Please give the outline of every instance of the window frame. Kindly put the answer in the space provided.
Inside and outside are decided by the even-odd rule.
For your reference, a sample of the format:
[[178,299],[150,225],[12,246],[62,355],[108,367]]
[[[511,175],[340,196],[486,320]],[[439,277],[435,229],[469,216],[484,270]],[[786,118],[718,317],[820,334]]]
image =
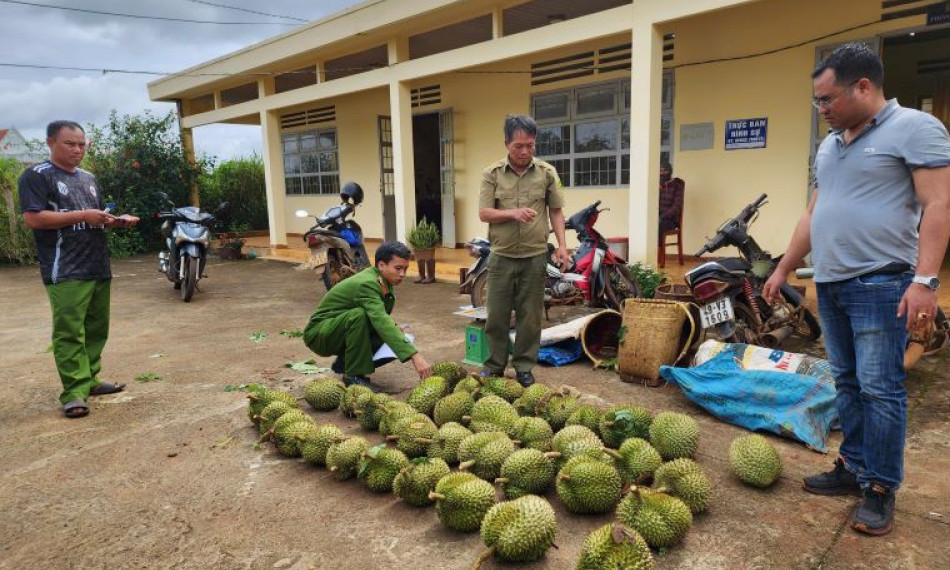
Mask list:
[[[282,162],[286,196],[332,196],[338,194],[340,189],[340,154],[338,132],[336,127],[326,127],[317,129],[308,129],[290,132],[282,132],[280,140]],[[336,169],[323,169],[321,155],[327,153],[334,155]],[[306,137],[313,137],[314,145],[312,149],[303,150],[302,139]],[[290,158],[296,159],[298,172],[287,172],[287,165]],[[333,147],[323,147],[321,143],[324,137],[330,135],[333,140]],[[304,172],[305,156],[312,158],[308,162],[317,169]],[[295,150],[287,151],[287,144],[290,140],[294,140]],[[318,191],[308,191],[313,179],[315,179]]]

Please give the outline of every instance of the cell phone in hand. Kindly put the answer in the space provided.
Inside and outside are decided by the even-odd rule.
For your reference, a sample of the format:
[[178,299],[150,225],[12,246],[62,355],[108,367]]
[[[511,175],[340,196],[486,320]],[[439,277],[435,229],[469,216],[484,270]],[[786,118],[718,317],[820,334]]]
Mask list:
[[109,202],[108,204],[107,202],[105,209],[103,210],[105,213],[109,213],[113,210],[115,209],[116,204],[113,202]]

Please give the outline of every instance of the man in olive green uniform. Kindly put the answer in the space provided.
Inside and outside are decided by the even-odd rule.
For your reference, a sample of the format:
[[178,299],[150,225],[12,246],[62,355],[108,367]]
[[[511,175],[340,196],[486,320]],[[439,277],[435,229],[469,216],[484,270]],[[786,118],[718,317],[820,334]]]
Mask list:
[[507,157],[484,170],[480,191],[479,214],[481,221],[488,223],[492,249],[488,264],[488,292],[486,332],[490,353],[482,374],[502,376],[508,363],[509,326],[512,309],[516,315],[516,335],[512,357],[512,364],[519,382],[525,386],[533,384],[534,378],[531,370],[536,363],[539,350],[544,287],[547,259],[548,219],[559,243],[555,256],[560,263],[570,266],[570,259],[566,251],[564,217],[562,211],[564,196],[556,170],[549,164],[534,157],[537,128],[535,121],[529,115],[506,116],[504,128]]
[[322,356],[337,356],[337,365],[341,360],[345,385],[360,384],[378,391],[366,378],[376,370],[373,355],[385,343],[402,363],[410,359],[421,379],[432,374],[431,367],[405,336],[390,315],[395,303],[393,288],[404,280],[411,253],[403,243],[389,242],[380,245],[375,254],[375,265],[339,283],[325,295],[306,326],[303,338],[309,349]]

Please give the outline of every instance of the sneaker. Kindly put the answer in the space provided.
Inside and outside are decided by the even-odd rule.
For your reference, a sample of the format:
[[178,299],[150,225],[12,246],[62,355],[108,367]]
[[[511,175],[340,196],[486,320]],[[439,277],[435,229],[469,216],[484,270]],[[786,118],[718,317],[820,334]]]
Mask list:
[[523,387],[527,388],[535,383],[535,379],[531,370],[526,372],[518,372],[516,375],[517,380]]
[[835,468],[831,471],[807,477],[803,480],[803,487],[805,491],[815,494],[824,495],[852,495],[861,496],[861,489],[856,476],[846,469],[844,461],[840,457],[835,460]]
[[372,392],[377,393],[381,392],[381,388],[371,383],[369,379],[364,376],[357,375],[345,377],[343,381],[345,386],[359,385],[364,386],[372,391]]
[[851,523],[851,528],[860,532],[874,536],[880,536],[888,533],[892,530],[895,506],[895,493],[890,489],[877,483],[872,483],[863,493],[863,498],[852,516]]
[[345,369],[344,361],[342,356],[337,356],[334,360],[331,365],[331,369],[334,373],[339,374],[344,374],[344,367]]

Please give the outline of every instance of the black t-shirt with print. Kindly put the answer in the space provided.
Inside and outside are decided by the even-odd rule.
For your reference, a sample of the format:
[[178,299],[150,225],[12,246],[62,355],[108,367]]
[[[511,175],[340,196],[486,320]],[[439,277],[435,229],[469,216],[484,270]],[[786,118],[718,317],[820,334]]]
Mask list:
[[[49,230],[33,230],[44,284],[56,283],[67,280],[111,279],[110,265],[104,226],[89,225],[83,222],[59,229]],[[90,172],[77,168],[75,172],[68,172],[47,161],[30,167],[23,172],[18,182],[21,212],[55,211],[64,212],[86,209],[104,209],[104,201],[96,180]]]

